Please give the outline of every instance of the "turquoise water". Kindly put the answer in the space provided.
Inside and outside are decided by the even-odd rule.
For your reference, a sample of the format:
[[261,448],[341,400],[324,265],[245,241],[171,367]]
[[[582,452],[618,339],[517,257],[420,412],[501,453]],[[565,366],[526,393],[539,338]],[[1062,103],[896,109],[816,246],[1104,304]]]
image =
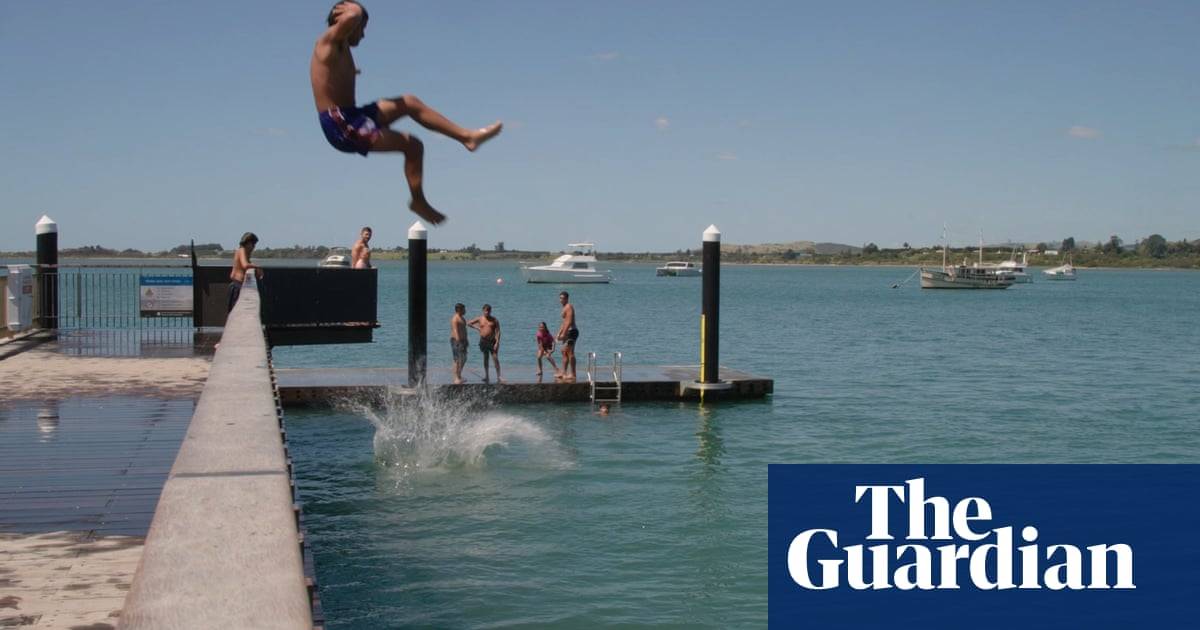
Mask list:
[[[818,462],[1200,462],[1200,354],[1200,272],[1082,270],[1076,283],[1037,282],[1003,291],[920,291],[914,283],[892,290],[912,270],[893,268],[727,267],[722,270],[721,363],[775,379],[775,395],[765,401],[702,407],[695,404],[625,404],[606,419],[594,415],[587,404],[494,407],[432,400],[377,409],[287,410],[286,420],[330,628],[552,626],[762,627],[766,624],[767,463]],[[623,352],[627,364],[697,363],[700,280],[655,278],[652,266],[614,265],[614,285],[569,287],[579,312],[581,352]],[[538,320],[556,326],[558,286],[522,285],[513,265],[443,263],[430,266],[430,348],[433,367],[448,366],[447,323],[454,301],[466,302],[470,314],[489,301],[503,326],[502,360],[506,371],[534,370],[533,333]],[[405,266],[397,264],[381,268],[381,329],[373,345],[276,349],[276,366],[403,366],[406,361]]]

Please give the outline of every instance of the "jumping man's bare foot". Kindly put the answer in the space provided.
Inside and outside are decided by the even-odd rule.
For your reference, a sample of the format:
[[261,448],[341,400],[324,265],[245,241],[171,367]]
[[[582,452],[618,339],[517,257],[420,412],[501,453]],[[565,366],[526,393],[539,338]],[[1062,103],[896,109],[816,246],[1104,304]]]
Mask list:
[[445,221],[446,217],[428,204],[426,200],[422,198],[414,198],[409,205],[410,210],[433,225],[437,225]]
[[469,139],[463,143],[466,148],[472,152],[476,151],[482,144],[499,134],[503,127],[502,122],[498,121],[491,125],[474,131]]
[[462,384],[465,382],[461,379],[454,379],[453,382],[453,384]]

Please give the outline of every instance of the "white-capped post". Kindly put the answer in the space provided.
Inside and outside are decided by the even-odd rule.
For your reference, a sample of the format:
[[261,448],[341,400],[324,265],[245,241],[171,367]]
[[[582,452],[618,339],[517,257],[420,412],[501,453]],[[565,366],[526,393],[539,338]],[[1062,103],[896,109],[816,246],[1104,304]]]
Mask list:
[[38,327],[45,329],[57,329],[58,325],[57,309],[58,303],[58,231],[57,222],[44,214],[35,226],[36,240],[37,285],[39,290],[38,309]]
[[426,371],[427,343],[427,230],[419,220],[408,229],[408,282],[409,286],[408,297],[409,310],[408,327],[408,381],[411,388],[424,382]]
[[703,232],[702,261],[703,266],[701,356],[700,382],[707,384],[718,382],[719,360],[719,305],[720,255],[721,233],[715,225],[711,225]]

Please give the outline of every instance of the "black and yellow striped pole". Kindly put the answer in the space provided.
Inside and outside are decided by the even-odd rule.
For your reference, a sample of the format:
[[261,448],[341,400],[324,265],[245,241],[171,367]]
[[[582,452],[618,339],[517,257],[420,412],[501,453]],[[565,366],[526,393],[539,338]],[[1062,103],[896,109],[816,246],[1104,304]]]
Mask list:
[[715,225],[711,225],[703,234],[702,265],[702,301],[700,346],[701,362],[698,380],[681,384],[685,390],[698,391],[700,403],[706,402],[706,391],[721,391],[731,389],[732,383],[720,380],[719,369],[719,315],[720,273],[720,232]]
[[703,234],[702,266],[701,361],[700,382],[706,384],[717,383],[719,366],[719,310],[720,276],[720,232],[715,225],[710,225]]

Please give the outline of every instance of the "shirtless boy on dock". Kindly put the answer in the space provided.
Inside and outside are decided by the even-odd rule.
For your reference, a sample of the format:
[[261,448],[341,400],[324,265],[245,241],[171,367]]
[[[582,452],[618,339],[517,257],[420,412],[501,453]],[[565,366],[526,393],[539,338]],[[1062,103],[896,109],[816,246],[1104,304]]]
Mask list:
[[488,358],[490,353],[493,360],[497,377],[497,382],[503,382],[500,373],[500,363],[498,357],[500,342],[500,324],[497,318],[491,316],[491,308],[490,304],[483,304],[481,315],[467,322],[467,326],[478,331],[480,336],[479,349],[483,355],[484,383],[490,380],[489,375]]
[[405,157],[404,171],[412,196],[409,208],[420,217],[436,225],[444,221],[446,217],[431,206],[426,199],[422,188],[423,168],[423,143],[414,136],[390,129],[390,124],[407,115],[422,126],[458,141],[468,150],[473,152],[485,142],[500,133],[503,124],[498,121],[482,129],[469,130],[459,126],[412,95],[381,99],[357,108],[355,98],[355,81],[357,72],[351,51],[364,38],[368,15],[362,5],[352,0],[344,0],[335,4],[327,17],[328,28],[316,41],[310,65],[310,77],[321,126],[329,143],[339,151],[366,155],[370,152],[401,152]]
[[555,378],[560,378],[573,383],[576,379],[576,368],[575,345],[579,336],[579,331],[576,324],[574,306],[569,303],[569,293],[563,290],[559,295],[559,299],[562,306],[562,323],[556,337],[562,344],[562,375]]
[[371,269],[371,252],[369,242],[373,234],[372,228],[368,227],[363,227],[360,232],[360,237],[351,249],[351,267],[354,269]]
[[465,304],[457,303],[454,308],[454,315],[450,318],[451,334],[450,341],[452,350],[453,372],[453,384],[463,384],[462,371],[465,365],[468,346],[468,335],[465,317]]

